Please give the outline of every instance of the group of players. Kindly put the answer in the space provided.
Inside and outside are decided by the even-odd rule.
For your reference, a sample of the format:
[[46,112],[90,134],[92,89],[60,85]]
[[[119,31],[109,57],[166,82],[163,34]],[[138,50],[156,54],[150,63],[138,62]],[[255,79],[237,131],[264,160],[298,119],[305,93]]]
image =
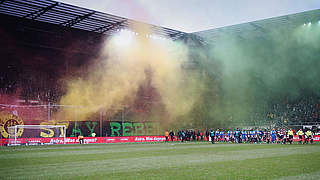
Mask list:
[[288,143],[292,144],[293,140],[295,134],[299,136],[299,138],[298,142],[301,143],[303,142],[304,144],[313,143],[313,133],[310,129],[304,132],[301,128],[296,134],[293,129],[284,130],[286,129],[278,129],[266,130],[258,129],[244,130],[246,129],[240,130],[238,128],[234,131],[230,130],[226,132],[219,130],[220,129],[214,130],[212,129],[210,132],[210,139],[209,139],[213,144],[216,142],[242,143],[271,143],[284,144]]
[[303,142],[304,144],[313,143],[313,132],[309,129],[302,131],[302,129],[296,132],[292,129],[273,129],[269,130],[265,129],[258,129],[244,130],[246,129],[241,130],[238,128],[232,132],[232,130],[224,131],[219,129],[213,130],[215,129],[208,130],[204,132],[199,131],[197,132],[193,130],[182,130],[178,131],[176,137],[172,129],[170,132],[166,131],[165,136],[167,141],[169,141],[169,136],[172,142],[175,138],[179,141],[200,141],[204,140],[207,141],[211,141],[213,144],[217,142],[236,143],[261,143],[284,144],[288,143],[292,144],[294,135],[298,135],[298,142],[301,143]]

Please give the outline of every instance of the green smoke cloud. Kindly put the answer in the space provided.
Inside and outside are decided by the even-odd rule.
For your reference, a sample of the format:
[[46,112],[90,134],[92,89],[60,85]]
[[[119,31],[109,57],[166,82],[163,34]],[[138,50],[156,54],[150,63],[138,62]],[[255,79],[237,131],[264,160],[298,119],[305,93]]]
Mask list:
[[319,95],[320,91],[320,58],[320,26],[317,24],[310,26],[300,26],[295,29],[282,28],[270,31],[263,34],[258,37],[253,34],[245,38],[241,38],[235,35],[225,34],[221,36],[213,42],[204,37],[206,41],[210,42],[210,45],[204,48],[200,48],[192,53],[193,58],[198,64],[198,68],[205,73],[203,79],[206,83],[206,87],[201,99],[196,106],[192,115],[198,114],[201,119],[197,124],[204,124],[208,127],[226,127],[231,125],[248,124],[258,121],[263,121],[262,117],[255,117],[255,113],[264,116],[270,109],[272,104],[281,102],[287,99],[295,100],[295,99],[305,95]]

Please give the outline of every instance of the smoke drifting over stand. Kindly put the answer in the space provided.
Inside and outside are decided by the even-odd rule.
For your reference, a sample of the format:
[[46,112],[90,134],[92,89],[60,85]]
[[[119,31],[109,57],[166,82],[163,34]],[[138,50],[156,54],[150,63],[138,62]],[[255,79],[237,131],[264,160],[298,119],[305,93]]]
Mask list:
[[[83,106],[78,120],[84,120],[92,114],[104,109],[112,113],[114,108],[124,105],[133,106],[138,98],[137,94],[140,88],[149,86],[157,92],[150,109],[154,113],[147,116],[148,120],[157,120],[170,127],[210,128],[215,127],[229,127],[233,125],[248,125],[266,118],[266,114],[270,111],[273,104],[285,101],[293,101],[308,94],[319,96],[320,89],[319,76],[320,28],[318,24],[310,26],[300,26],[295,29],[282,28],[271,30],[260,36],[250,35],[244,39],[232,34],[224,34],[210,43],[210,38],[202,37],[211,45],[195,46],[177,41],[173,41],[150,35],[153,33],[145,27],[137,26],[132,28],[136,33],[128,31],[123,31],[105,41],[105,45],[101,52],[100,58],[93,60],[93,64],[88,69],[88,75],[67,81],[67,94],[61,98],[60,103]],[[57,113],[60,115],[73,117],[75,113],[64,111]],[[194,63],[191,69],[187,66],[190,62]],[[260,114],[260,119],[254,116]]]
[[[221,126],[231,124],[252,124],[260,119],[252,116],[257,113],[266,118],[266,113],[271,110],[271,105],[277,103],[281,103],[285,101],[294,101],[304,96],[319,96],[320,86],[320,27],[318,23],[311,25],[301,25],[295,29],[281,28],[271,30],[257,37],[254,33],[245,38],[230,34],[222,35],[219,39],[214,41],[206,54],[207,60],[199,60],[203,65],[210,76],[215,79],[215,85],[219,85],[217,96],[211,96],[211,101],[206,105],[213,107],[209,117],[211,124]],[[207,82],[206,86],[211,86]]]
[[[108,112],[114,112],[114,108],[121,107],[124,105],[132,106],[137,98],[137,94],[141,86],[145,86],[148,83],[155,90],[159,97],[155,99],[155,104],[162,104],[165,110],[162,114],[160,121],[167,123],[175,121],[179,117],[186,114],[191,111],[201,92],[196,92],[201,82],[195,73],[191,74],[182,68],[182,64],[188,61],[188,48],[183,44],[166,39],[162,37],[155,36],[147,27],[141,26],[131,27],[134,32],[123,30],[116,35],[106,39],[105,44],[98,59],[92,60],[93,64],[88,69],[88,73],[86,76],[65,80],[67,88],[67,92],[61,99],[60,104],[75,105],[83,107],[79,115],[78,120],[85,120],[92,114],[104,109]],[[74,114],[73,110],[64,109],[56,114],[61,117],[68,117],[73,118]],[[157,106],[152,106],[152,111],[157,111]]]

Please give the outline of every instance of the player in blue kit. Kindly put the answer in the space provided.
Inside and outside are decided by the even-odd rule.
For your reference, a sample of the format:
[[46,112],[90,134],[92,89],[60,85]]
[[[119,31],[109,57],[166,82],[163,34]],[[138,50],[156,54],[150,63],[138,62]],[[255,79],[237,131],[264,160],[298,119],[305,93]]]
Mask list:
[[220,139],[219,140],[220,135],[220,132],[218,128],[216,131],[216,141],[217,143]]
[[262,140],[264,136],[264,133],[262,129],[260,129],[259,134],[259,142],[262,143]]
[[249,132],[249,142],[252,143],[253,143],[254,136],[254,132],[252,128]]
[[274,143],[276,139],[276,132],[274,128],[271,132],[271,137],[272,143]]
[[246,138],[247,134],[244,128],[242,131],[242,143],[245,143],[246,142]]
[[229,130],[228,133],[228,139],[229,143],[233,142],[233,135],[231,130]]
[[254,143],[257,143],[258,142],[259,132],[257,128],[255,131],[254,129]]
[[223,142],[224,140],[224,133],[222,129],[220,132],[220,141]]
[[239,143],[240,136],[240,132],[241,133],[239,129],[237,128],[235,132],[234,131],[234,135],[236,143]]
[[246,133],[247,133],[246,140],[249,144],[251,141],[251,137],[252,133],[251,130],[247,130]]

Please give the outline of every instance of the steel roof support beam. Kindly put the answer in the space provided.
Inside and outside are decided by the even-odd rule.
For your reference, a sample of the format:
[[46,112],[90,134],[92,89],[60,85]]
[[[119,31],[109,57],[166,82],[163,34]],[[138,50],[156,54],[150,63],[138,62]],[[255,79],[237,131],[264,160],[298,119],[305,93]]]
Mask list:
[[4,3],[6,0],[1,0],[0,3],[0,5]]
[[23,17],[24,18],[32,17],[30,18],[33,20],[34,20],[42,15],[56,6],[60,4],[60,3],[57,2],[57,3],[51,5],[43,8],[37,11],[31,13]]
[[171,37],[169,38],[172,38],[173,40],[177,39],[185,34],[186,33],[180,32],[177,33],[168,35]]
[[60,24],[61,25],[68,27],[71,27],[78,23],[94,14],[96,12],[92,12],[81,16],[79,16],[74,19],[69,20]]
[[110,25],[108,25],[94,29],[93,32],[103,33],[114,29],[115,28],[116,28],[122,25],[123,23],[127,21],[128,20],[124,20],[116,23],[114,23]]

